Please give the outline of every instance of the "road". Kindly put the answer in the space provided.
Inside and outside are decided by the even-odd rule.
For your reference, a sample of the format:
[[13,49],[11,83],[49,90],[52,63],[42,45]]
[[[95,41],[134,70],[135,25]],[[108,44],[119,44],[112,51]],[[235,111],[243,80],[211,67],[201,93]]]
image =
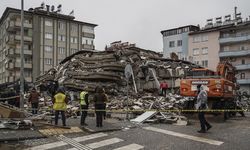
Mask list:
[[217,121],[212,118],[209,119],[213,126],[211,130],[205,134],[197,133],[197,131],[199,128],[199,124],[197,120],[191,120],[191,124],[187,126],[181,126],[162,124],[144,124],[136,128],[126,129],[119,131],[103,133],[97,133],[89,135],[84,134],[71,134],[63,135],[58,137],[54,137],[47,139],[46,144],[39,145],[39,142],[32,142],[33,146],[29,149],[39,150],[37,149],[66,150],[78,150],[76,149],[90,150],[94,149],[101,150],[136,150],[140,149],[151,150],[219,150],[249,150],[250,144],[250,115],[249,112],[245,118],[241,117],[237,117],[227,121],[228,122],[221,122]]

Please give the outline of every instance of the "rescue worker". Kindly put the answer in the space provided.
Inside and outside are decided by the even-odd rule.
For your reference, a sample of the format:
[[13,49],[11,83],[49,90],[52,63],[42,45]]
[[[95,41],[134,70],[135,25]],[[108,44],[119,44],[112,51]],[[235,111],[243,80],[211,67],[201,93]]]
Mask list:
[[166,96],[167,92],[168,85],[165,79],[164,82],[160,84],[161,92],[162,95],[165,96]]
[[208,108],[207,103],[207,94],[206,90],[205,90],[203,85],[197,85],[197,93],[198,93],[197,97],[197,101],[196,108],[198,111],[198,117],[200,122],[201,130],[197,131],[200,133],[206,133],[206,131],[208,131],[212,126],[206,121],[205,117],[205,113],[204,109],[205,110]]
[[107,101],[107,97],[105,93],[103,88],[101,87],[97,87],[96,90],[96,92],[93,98],[94,104],[95,102],[96,118],[96,127],[102,127],[103,125],[103,120],[104,108],[105,110],[104,105],[105,101]]
[[67,105],[68,99],[64,92],[63,88],[60,87],[57,92],[53,99],[53,108],[55,112],[55,125],[58,125],[58,117],[60,112],[61,114],[63,126],[66,126],[66,121],[65,112],[67,108]]
[[87,126],[87,124],[85,122],[86,116],[87,118],[88,106],[89,106],[88,97],[89,95],[87,91],[82,91],[80,94],[80,100],[81,114],[81,123],[80,121],[81,126]]
[[37,92],[35,88],[34,89],[33,87],[28,100],[31,104],[32,110],[32,114],[37,114],[39,101],[40,94]]

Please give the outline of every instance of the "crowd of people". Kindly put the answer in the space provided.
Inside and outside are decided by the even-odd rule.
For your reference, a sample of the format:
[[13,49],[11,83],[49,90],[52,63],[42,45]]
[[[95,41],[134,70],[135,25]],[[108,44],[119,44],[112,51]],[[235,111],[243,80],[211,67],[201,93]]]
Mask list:
[[[81,115],[80,124],[81,126],[85,126],[89,125],[85,122],[88,113],[89,103],[93,103],[95,108],[96,120],[96,127],[103,127],[103,119],[105,119],[106,115],[106,110],[105,112],[106,106],[106,102],[108,101],[108,97],[105,93],[105,91],[103,87],[97,86],[95,90],[95,93],[93,93],[93,97],[92,101],[89,101],[89,92],[83,90],[83,91],[79,92],[79,102]],[[59,115],[61,115],[62,123],[63,126],[66,126],[66,117],[65,113],[67,109],[67,105],[70,100],[71,100],[72,96],[68,96],[68,94],[66,94],[64,87],[60,87],[49,95],[52,97],[53,108],[55,116],[55,125],[59,125],[58,124]],[[32,89],[29,96],[28,101],[30,104],[32,112],[32,114],[37,114],[38,107],[39,103],[39,97],[41,97],[40,93],[34,88],[32,88]]]

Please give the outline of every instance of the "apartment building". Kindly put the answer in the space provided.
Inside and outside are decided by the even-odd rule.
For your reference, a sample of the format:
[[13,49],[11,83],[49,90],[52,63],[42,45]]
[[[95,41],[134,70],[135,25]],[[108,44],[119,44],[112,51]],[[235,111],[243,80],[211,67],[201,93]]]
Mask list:
[[220,33],[218,30],[218,28],[209,28],[211,29],[206,29],[190,33],[189,35],[188,44],[188,56],[189,54],[188,60],[194,63],[207,68],[211,70],[216,71],[216,68],[219,62],[219,58],[218,53],[219,53],[220,45],[218,40],[220,35]]
[[228,28],[226,28],[220,31],[220,35],[219,40],[220,46],[219,57],[221,61],[228,60],[236,67],[237,73],[237,81],[240,85],[241,87],[241,91],[250,94],[250,21],[244,21],[239,23],[235,24]]
[[187,25],[189,26],[178,27],[180,28],[175,28],[167,30],[161,31],[161,33],[163,37],[163,56],[166,58],[170,58],[171,53],[173,53],[177,54],[178,58],[183,60],[187,60],[188,52],[188,33],[194,31],[198,31],[199,29],[199,27],[191,25]]
[[[26,82],[33,82],[39,75],[44,73],[53,67],[57,66],[59,62],[68,56],[80,50],[95,50],[94,41],[95,37],[94,28],[98,25],[90,23],[75,20],[75,17],[71,15],[66,15],[61,13],[61,5],[58,6],[56,12],[54,6],[50,6],[46,5],[46,9],[42,3],[41,7],[32,8],[27,11],[24,11],[24,74]],[[21,38],[20,34],[21,30],[21,18],[19,9],[10,8],[6,8],[0,20],[0,83],[12,82],[20,78],[20,65],[21,67],[20,51],[21,47],[20,42]]]

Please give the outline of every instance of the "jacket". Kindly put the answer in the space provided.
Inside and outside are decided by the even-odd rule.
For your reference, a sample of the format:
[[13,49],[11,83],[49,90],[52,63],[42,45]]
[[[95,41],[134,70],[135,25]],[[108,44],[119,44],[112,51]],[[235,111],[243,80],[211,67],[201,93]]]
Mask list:
[[198,94],[197,98],[196,109],[203,110],[208,108],[207,101],[207,96],[208,98],[207,93],[203,86],[201,86],[201,89],[199,93]]
[[88,106],[89,105],[88,98],[88,92],[82,91],[80,94],[80,105],[87,105]]
[[39,102],[39,98],[40,94],[36,91],[32,91],[30,94],[29,98],[29,102],[34,103],[38,103]]
[[93,98],[94,103],[97,104],[105,104],[105,103],[108,99],[106,94],[104,93],[96,93]]
[[65,111],[67,108],[67,98],[65,94],[58,92],[60,93],[57,93],[54,97],[54,102],[53,109],[56,110],[60,110]]

